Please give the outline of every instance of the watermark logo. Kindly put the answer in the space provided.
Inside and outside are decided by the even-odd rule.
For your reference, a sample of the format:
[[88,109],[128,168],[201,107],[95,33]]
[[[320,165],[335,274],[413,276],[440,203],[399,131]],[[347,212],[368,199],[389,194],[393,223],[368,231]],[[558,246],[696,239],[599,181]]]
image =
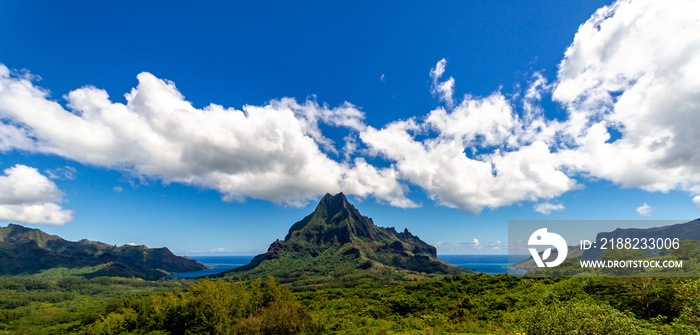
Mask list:
[[542,228],[535,231],[530,237],[528,241],[528,246],[552,246],[557,249],[557,256],[555,260],[547,262],[543,262],[551,256],[552,248],[550,247],[545,250],[540,257],[536,248],[528,248],[531,255],[538,267],[554,267],[560,265],[566,258],[568,251],[568,247],[566,241],[559,234],[548,232],[546,228]]

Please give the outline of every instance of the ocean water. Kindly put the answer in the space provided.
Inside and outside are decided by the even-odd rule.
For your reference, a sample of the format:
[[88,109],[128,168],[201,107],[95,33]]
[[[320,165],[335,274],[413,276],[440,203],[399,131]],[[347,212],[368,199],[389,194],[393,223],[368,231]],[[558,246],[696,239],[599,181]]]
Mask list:
[[509,262],[509,255],[438,255],[439,258],[449,264],[459,266],[465,268],[474,270],[480,273],[491,274],[503,274],[507,273],[514,274],[523,274],[527,271],[504,268],[506,266],[511,265],[526,259],[530,255],[526,255],[510,257],[513,262]]
[[206,265],[214,267],[206,270],[187,272],[179,273],[167,276],[164,278],[189,278],[204,277],[213,275],[248,264],[255,256],[251,255],[249,256],[190,256],[189,258],[200,262]]
[[[490,274],[502,274],[506,273],[519,274],[526,272],[521,270],[512,270],[504,268],[504,266],[510,265],[508,255],[438,255],[437,257],[450,264],[474,270],[481,273]],[[164,277],[167,278],[191,278],[211,276],[249,263],[255,257],[251,255],[249,256],[191,256],[190,258],[198,261],[213,268],[205,270],[179,273]],[[528,255],[523,255],[521,259],[514,259],[520,261],[526,259]]]

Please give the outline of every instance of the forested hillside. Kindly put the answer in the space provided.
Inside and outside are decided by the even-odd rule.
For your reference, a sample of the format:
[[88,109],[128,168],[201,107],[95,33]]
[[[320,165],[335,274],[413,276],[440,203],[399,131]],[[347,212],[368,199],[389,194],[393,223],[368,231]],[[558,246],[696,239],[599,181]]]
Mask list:
[[17,224],[10,224],[6,227],[0,227],[0,276],[30,276],[41,278],[59,279],[70,276],[78,276],[88,278],[103,276],[114,276],[155,280],[170,274],[181,272],[202,270],[208,268],[203,264],[184,257],[176,256],[166,248],[148,248],[142,245],[128,245],[118,246],[84,239],[76,242],[68,241],[56,235],[50,235],[38,229],[27,228]]
[[700,326],[700,279],[606,278],[528,278],[481,274],[452,276],[439,280],[412,282],[382,282],[361,279],[354,287],[338,288],[320,286],[294,290],[279,286],[273,278],[243,282],[216,280],[151,282],[116,278],[69,278],[55,282],[35,279],[13,278],[0,280],[0,334],[431,334],[491,333],[496,334],[695,334]]

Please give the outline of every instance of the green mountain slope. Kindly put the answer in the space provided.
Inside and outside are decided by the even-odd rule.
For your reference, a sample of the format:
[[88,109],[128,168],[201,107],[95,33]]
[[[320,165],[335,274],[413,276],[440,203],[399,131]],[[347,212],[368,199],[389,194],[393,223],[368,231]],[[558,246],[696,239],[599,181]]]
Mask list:
[[314,212],[292,225],[285,239],[273,242],[266,253],[257,256],[247,265],[228,272],[223,275],[241,278],[252,278],[272,275],[286,282],[315,278],[325,278],[329,280],[340,276],[389,275],[399,278],[410,272],[434,274],[455,274],[471,272],[460,267],[450,265],[437,258],[436,249],[405,230],[399,234],[394,228],[384,228],[376,226],[371,219],[363,215],[351,204],[347,200],[343,193],[333,196],[327,193],[321,200]]
[[62,277],[68,275],[79,275],[84,277],[111,276],[129,277],[155,280],[172,273],[201,270],[207,267],[196,261],[174,255],[166,248],[151,249],[144,246],[134,246],[126,245],[118,247],[104,243],[85,240],[75,242],[67,241],[55,235],[49,235],[38,229],[32,229],[11,223],[8,227],[0,227],[0,276],[29,275],[43,277]]

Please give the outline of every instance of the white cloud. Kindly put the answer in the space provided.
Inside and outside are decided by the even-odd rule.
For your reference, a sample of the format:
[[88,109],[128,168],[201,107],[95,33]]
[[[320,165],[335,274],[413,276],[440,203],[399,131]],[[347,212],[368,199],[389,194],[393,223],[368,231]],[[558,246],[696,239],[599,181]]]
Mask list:
[[466,242],[462,242],[454,244],[454,245],[448,242],[441,241],[436,243],[435,246],[439,249],[439,253],[463,253],[464,251],[477,250],[488,250],[497,251],[506,249],[506,244],[502,241],[499,240],[491,241],[485,244],[479,240],[479,239],[475,238],[470,241]]
[[[393,161],[401,177],[420,187],[441,204],[478,213],[484,208],[495,208],[525,201],[549,200],[579,186],[573,178],[581,175],[610,180],[625,187],[639,187],[649,191],[685,190],[700,196],[700,156],[694,148],[700,147],[700,134],[693,127],[700,122],[700,80],[695,74],[700,72],[700,22],[696,17],[698,3],[681,2],[623,1],[601,10],[580,28],[560,67],[557,80],[552,86],[537,72],[523,98],[523,117],[519,117],[511,102],[498,92],[483,98],[467,96],[453,109],[437,108],[423,120],[396,121],[379,130],[369,127],[359,136],[371,151]],[[543,93],[552,89],[555,100],[564,104],[570,113],[565,121],[545,120],[542,108],[537,105]],[[451,77],[442,90],[439,80],[445,72],[446,62],[443,58],[431,71],[432,91],[443,101],[452,101],[454,83]],[[535,210],[545,213],[563,209],[563,205],[546,201],[534,205]],[[622,138],[612,141],[607,128],[617,128],[622,134]]]
[[[560,66],[557,83],[553,93],[554,99],[564,104],[570,114],[563,133],[571,139],[567,162],[573,169],[597,178],[607,179],[626,187],[637,187],[649,191],[685,190],[695,195],[700,194],[700,156],[696,148],[700,145],[700,134],[695,127],[700,121],[700,62],[700,22],[697,15],[700,10],[700,3],[696,1],[664,1],[641,0],[637,1],[619,1],[612,5],[601,9],[580,27]],[[609,127],[617,130],[623,135],[612,142]]]
[[564,205],[560,204],[556,204],[548,202],[541,202],[543,203],[539,203],[535,204],[533,208],[537,212],[547,215],[554,211],[561,211],[565,209]]
[[362,158],[357,158],[354,163],[354,167],[346,172],[346,177],[342,187],[347,192],[362,197],[372,195],[379,199],[383,199],[393,206],[404,208],[414,208],[419,206],[403,195],[407,192],[407,187],[398,182],[398,174],[393,166],[388,168],[378,169],[370,165]]
[[483,249],[483,245],[480,244],[478,239],[475,238],[471,240],[473,241],[467,242],[462,242],[457,245],[455,249],[459,250],[461,249],[474,250],[478,250]]
[[217,248],[210,250],[210,252],[223,253],[231,252],[232,251],[231,249],[227,249],[222,247],[218,248]]
[[63,194],[53,182],[41,174],[34,168],[18,164],[10,168],[4,170],[4,175],[0,176],[0,220],[32,224],[43,224],[62,225],[73,220],[74,211],[63,209],[58,203],[62,200]]
[[114,188],[113,186],[113,190],[118,193],[121,193],[123,190],[123,188],[119,186],[115,186]]
[[648,217],[650,217],[652,214],[654,207],[651,206],[646,203],[643,203],[643,205],[639,207],[636,208],[637,213],[641,216]]
[[504,242],[499,240],[495,240],[497,241],[492,241],[488,243],[487,249],[496,250],[502,250],[506,247]]
[[[510,205],[522,201],[534,201],[553,198],[578,187],[577,183],[563,172],[563,165],[558,153],[554,153],[545,142],[522,143],[518,136],[524,127],[510,105],[499,92],[488,97],[479,99],[468,96],[450,112],[440,108],[431,112],[422,123],[413,119],[394,122],[379,130],[369,126],[360,134],[360,138],[368,147],[370,152],[394,162],[401,177],[425,190],[431,198],[446,206],[460,208],[475,213],[482,211],[484,207],[493,208]],[[432,137],[425,137],[426,129],[437,133]],[[423,139],[417,140],[415,135],[421,135]],[[486,153],[479,154],[485,149]]]
[[459,142],[463,145],[485,147],[496,146],[507,142],[508,138],[513,135],[514,128],[518,123],[518,119],[505,97],[498,92],[485,98],[478,98],[466,97],[459,106],[449,112],[441,108],[431,111],[426,120],[427,124],[439,132],[442,136]]
[[[90,86],[77,89],[66,96],[68,110],[49,98],[48,92],[34,85],[31,76],[14,74],[0,64],[0,150],[21,150],[54,154],[85,163],[128,171],[137,176],[204,187],[220,191],[225,200],[240,200],[251,197],[299,207],[322,194],[342,191],[362,197],[371,196],[397,207],[417,207],[407,196],[409,184],[420,188],[439,204],[476,213],[525,201],[533,202],[534,210],[547,214],[564,208],[551,200],[579,186],[575,178],[606,179],[622,186],[654,191],[684,190],[690,193],[696,206],[700,208],[700,133],[695,129],[700,120],[700,19],[700,1],[624,1],[600,9],[580,28],[560,65],[556,80],[551,84],[537,72],[521,98],[507,98],[499,91],[484,97],[466,96],[456,101],[454,78],[443,79],[448,61],[441,59],[430,71],[431,91],[444,105],[421,117],[395,121],[378,128],[364,125],[364,113],[349,102],[332,109],[311,99],[301,103],[285,97],[262,106],[244,106],[241,111],[212,104],[202,109],[194,108],[170,82],[146,73],[138,74],[139,85],[126,95],[126,104],[112,102],[105,91]],[[565,120],[547,120],[538,101],[550,90],[555,101],[563,104],[568,114]],[[344,145],[338,145],[322,134],[320,124],[347,129]],[[380,156],[389,163],[380,169],[364,156]],[[617,131],[621,138],[610,138]]]
[[125,245],[132,246],[137,246],[137,244],[133,242],[130,242]]
[[76,176],[76,169],[70,166],[62,166],[64,167],[59,167],[55,169],[51,169],[45,170],[50,179],[65,180],[74,180]]
[[440,82],[439,80],[445,72],[447,60],[443,58],[436,64],[435,68],[432,68],[430,72],[430,76],[432,80],[431,89],[431,93],[437,96],[439,100],[445,102],[448,109],[452,109],[454,105],[454,101],[453,97],[454,93],[454,86],[455,80],[451,77],[444,81]]
[[72,91],[65,98],[70,111],[48,98],[48,93],[31,82],[30,78],[14,75],[0,64],[0,116],[13,122],[4,124],[1,148],[13,148],[55,154],[84,163],[98,165],[128,171],[136,175],[210,188],[220,191],[226,201],[241,200],[252,197],[299,207],[321,194],[343,191],[363,197],[370,195],[395,206],[412,207],[417,206],[405,196],[405,187],[395,180],[396,171],[391,167],[378,169],[360,160],[340,163],[327,156],[336,152],[332,142],[321,133],[319,123],[361,132],[364,128],[364,114],[348,102],[333,109],[310,100],[301,103],[289,98],[274,100],[263,106],[244,106],[241,111],[212,104],[202,109],[196,109],[183,97],[172,82],[159,79],[148,73],[138,74],[139,85],[126,95],[126,104],[112,102],[105,91],[92,87],[85,87]]
[[[700,73],[700,23],[695,13],[700,12],[700,3],[687,1],[642,1],[621,1],[600,10],[579,29],[560,66],[557,80],[552,86],[537,72],[523,98],[523,117],[519,117],[511,102],[498,92],[483,98],[466,96],[453,110],[449,104],[454,94],[454,80],[439,82],[446,69],[446,59],[440,60],[430,72],[432,92],[448,104],[448,109],[437,108],[423,120],[398,121],[379,129],[368,127],[359,137],[375,153],[393,161],[401,177],[420,187],[441,204],[478,213],[484,208],[495,208],[520,202],[552,199],[579,186],[573,178],[580,175],[609,180],[624,187],[638,187],[648,191],[685,190],[700,196],[700,156],[695,148],[700,147],[700,134],[694,128],[700,121],[700,80],[696,73]],[[568,117],[565,121],[547,120],[538,104],[543,92],[552,90],[555,100],[567,107]],[[535,210],[546,213],[564,208],[547,201],[535,205]],[[623,135],[618,139],[611,141],[610,128],[616,129]]]

